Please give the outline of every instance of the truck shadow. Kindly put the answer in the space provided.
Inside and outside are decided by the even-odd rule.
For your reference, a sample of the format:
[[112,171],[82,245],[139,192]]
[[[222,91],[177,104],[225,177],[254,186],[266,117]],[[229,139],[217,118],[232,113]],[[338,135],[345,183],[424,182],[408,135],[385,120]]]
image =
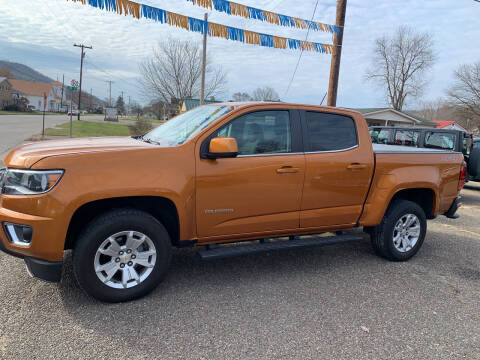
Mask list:
[[[384,287],[399,287],[415,293],[424,282],[416,283],[408,274],[423,279],[428,278],[452,266],[444,262],[445,255],[454,252],[455,264],[463,261],[461,254],[466,250],[449,241],[439,241],[443,235],[433,231],[415,258],[405,263],[393,263],[375,256],[368,240],[352,243],[321,247],[279,251],[207,262],[201,260],[193,249],[174,250],[171,267],[165,280],[153,293],[139,300],[117,304],[102,303],[84,294],[75,283],[71,269],[71,255],[67,254],[65,260],[65,273],[58,289],[64,310],[71,318],[72,322],[91,332],[138,351],[159,351],[162,344],[187,343],[195,347],[196,342],[208,339],[215,341],[214,331],[223,331],[222,323],[226,324],[224,337],[235,336],[235,324],[243,319],[252,326],[260,315],[263,321],[271,321],[283,311],[290,311],[292,305],[298,315],[305,311],[296,307],[303,304],[311,311],[318,306],[318,312],[331,311],[336,299],[361,299],[368,302],[372,292],[383,292]],[[142,332],[146,329],[150,329],[149,333],[135,339],[131,336],[132,332]],[[469,268],[458,268],[467,275],[477,277]],[[348,304],[339,304],[349,309]]]
[[[165,322],[178,312],[191,311],[193,317],[199,311],[213,312],[217,303],[229,303],[235,307],[242,307],[243,301],[248,303],[259,301],[257,295],[272,285],[287,296],[292,290],[290,284],[302,279],[314,277],[318,274],[325,279],[335,279],[335,274],[349,277],[358,273],[358,269],[388,263],[386,260],[376,257],[367,239],[359,242],[322,247],[287,250],[217,260],[209,262],[201,260],[194,249],[175,249],[169,271],[165,280],[149,295],[141,299],[125,303],[113,304],[103,303],[88,296],[76,284],[71,268],[71,254],[66,254],[65,259],[64,274],[58,288],[65,310],[83,326],[100,331],[106,331],[105,323],[117,324],[111,328],[112,336],[117,334],[120,327],[141,329],[147,323],[155,325]],[[88,320],[93,318],[102,319],[98,324]],[[90,314],[87,318],[84,313]]]
[[473,182],[471,181],[466,184],[465,183],[464,189],[476,191],[480,192],[480,182]]

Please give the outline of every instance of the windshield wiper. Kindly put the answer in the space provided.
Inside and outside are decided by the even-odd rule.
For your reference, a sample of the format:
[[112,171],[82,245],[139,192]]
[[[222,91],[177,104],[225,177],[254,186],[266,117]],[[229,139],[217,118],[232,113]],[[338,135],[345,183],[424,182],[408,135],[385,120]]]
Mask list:
[[151,144],[160,145],[160,142],[150,139],[142,138],[142,140],[146,142]]
[[144,136],[135,136],[137,137],[132,137],[138,140],[140,140],[151,144],[160,145],[160,142],[153,140],[149,138],[147,138]]

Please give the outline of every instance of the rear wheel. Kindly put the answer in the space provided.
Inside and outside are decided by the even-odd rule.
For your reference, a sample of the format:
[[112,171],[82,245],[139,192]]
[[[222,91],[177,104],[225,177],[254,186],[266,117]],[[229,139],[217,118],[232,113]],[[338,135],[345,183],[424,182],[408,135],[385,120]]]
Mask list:
[[380,225],[368,229],[371,239],[373,248],[377,254],[393,261],[406,261],[415,255],[422,245],[426,234],[426,230],[427,226],[425,213],[421,207],[413,202],[405,200],[398,200],[391,204]]
[[73,260],[73,267],[75,276],[80,286],[90,295],[100,300],[110,302],[118,302],[131,300],[145,295],[154,289],[164,277],[169,265],[171,254],[170,238],[164,226],[149,214],[133,209],[121,209],[109,212],[100,216],[91,222],[80,236],[74,249]]

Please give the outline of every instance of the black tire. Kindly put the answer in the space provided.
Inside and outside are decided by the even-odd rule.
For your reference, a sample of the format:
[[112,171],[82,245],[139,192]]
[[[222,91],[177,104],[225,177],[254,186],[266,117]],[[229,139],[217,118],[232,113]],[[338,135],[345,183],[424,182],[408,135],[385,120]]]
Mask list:
[[[425,213],[419,205],[413,202],[405,200],[395,200],[389,207],[379,226],[368,228],[367,230],[371,237],[371,243],[376,254],[392,261],[407,261],[417,253],[423,244],[426,233],[427,225]],[[405,252],[401,252],[395,247],[393,239],[394,235],[394,228],[397,222],[407,214],[412,214],[417,216],[420,224],[420,232],[419,237],[415,245],[409,250]]]
[[[171,242],[168,232],[162,224],[149,214],[135,209],[126,208],[113,210],[97,217],[88,224],[76,242],[73,252],[73,269],[75,277],[80,287],[88,294],[103,302],[122,302],[139,298],[151,292],[163,279],[168,269],[171,258]],[[150,274],[140,283],[132,287],[119,289],[108,286],[101,281],[95,272],[94,265],[95,254],[102,243],[112,235],[124,231],[137,231],[148,236],[155,246],[156,254],[156,261]]]
[[472,149],[468,160],[468,175],[474,179],[480,179],[480,148],[474,148],[476,149]]

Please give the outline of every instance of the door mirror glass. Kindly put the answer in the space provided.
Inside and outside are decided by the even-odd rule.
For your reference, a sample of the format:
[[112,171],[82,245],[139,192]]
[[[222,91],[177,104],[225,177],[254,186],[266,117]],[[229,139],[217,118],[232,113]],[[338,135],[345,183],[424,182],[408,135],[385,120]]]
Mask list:
[[210,158],[227,158],[236,157],[238,154],[238,147],[236,139],[231,137],[215,137],[210,140],[208,156]]

